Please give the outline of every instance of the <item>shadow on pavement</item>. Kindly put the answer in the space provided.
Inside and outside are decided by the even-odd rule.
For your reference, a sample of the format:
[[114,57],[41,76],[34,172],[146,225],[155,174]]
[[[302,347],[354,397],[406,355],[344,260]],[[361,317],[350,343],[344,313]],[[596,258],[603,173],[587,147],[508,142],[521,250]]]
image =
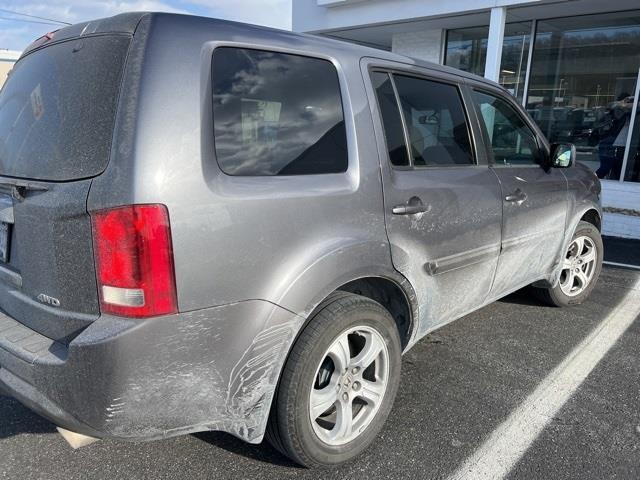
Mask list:
[[534,306],[542,308],[555,308],[547,305],[542,302],[536,298],[533,287],[528,286],[509,295],[498,300],[498,302],[511,304],[518,305],[530,306]]
[[6,438],[25,433],[31,434],[52,433],[56,432],[55,427],[49,422],[31,411],[12,398],[0,394],[0,425],[0,439]]
[[200,432],[192,435],[196,438],[231,453],[236,454],[255,461],[259,461],[284,467],[303,469],[294,463],[274,449],[266,440],[261,444],[256,445],[247,443],[234,437],[229,434],[221,432]]

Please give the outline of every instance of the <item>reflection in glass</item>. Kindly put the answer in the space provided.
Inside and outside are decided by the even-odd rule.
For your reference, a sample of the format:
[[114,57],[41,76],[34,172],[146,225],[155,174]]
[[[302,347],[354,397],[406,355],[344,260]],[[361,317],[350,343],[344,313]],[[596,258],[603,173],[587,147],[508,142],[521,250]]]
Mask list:
[[348,160],[345,128],[338,77],[334,64],[326,60],[295,55],[240,48],[222,47],[214,51],[212,68],[214,129],[215,147],[218,163],[224,172],[231,175],[293,175],[343,172],[347,170]]
[[375,90],[382,119],[389,158],[392,164],[398,166],[409,166],[409,161],[408,152],[406,146],[399,107],[395,95],[389,74],[381,72],[372,72],[371,77],[372,83]]
[[[501,70],[499,82],[518,99],[523,100],[527,61],[529,53],[530,44],[531,22],[522,22],[520,23],[510,23],[505,26],[505,32],[501,63]],[[447,33],[446,58],[445,63],[450,66],[482,76],[484,76],[489,26],[478,27],[450,30]]]
[[495,163],[503,165],[534,165],[541,163],[541,155],[538,148],[534,132],[528,127],[517,112],[503,100],[495,96],[474,90],[473,96],[474,101],[481,115],[482,125],[489,141]]
[[640,60],[640,12],[622,12],[602,15],[563,18],[538,22],[527,101],[527,109],[551,142],[571,142],[577,146],[577,160],[590,166],[600,178],[619,179],[628,135],[635,88]]
[[130,42],[129,38],[114,36],[86,37],[81,43],[65,42],[51,45],[34,51],[17,62],[0,93],[0,175],[51,181],[66,181],[98,175],[107,167],[118,103],[118,92]]
[[571,144],[558,144],[554,153],[553,165],[557,167],[565,168],[571,166],[573,145]]
[[626,166],[624,179],[625,181],[640,182],[640,107],[636,111],[635,120],[629,149],[629,153]]

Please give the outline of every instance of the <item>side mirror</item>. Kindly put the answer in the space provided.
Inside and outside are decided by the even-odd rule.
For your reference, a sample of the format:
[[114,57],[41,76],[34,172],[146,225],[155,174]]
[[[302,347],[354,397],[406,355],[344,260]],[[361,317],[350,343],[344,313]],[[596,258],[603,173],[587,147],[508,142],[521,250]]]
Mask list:
[[551,145],[551,166],[555,168],[569,168],[576,162],[576,148],[574,144],[570,143],[555,143]]

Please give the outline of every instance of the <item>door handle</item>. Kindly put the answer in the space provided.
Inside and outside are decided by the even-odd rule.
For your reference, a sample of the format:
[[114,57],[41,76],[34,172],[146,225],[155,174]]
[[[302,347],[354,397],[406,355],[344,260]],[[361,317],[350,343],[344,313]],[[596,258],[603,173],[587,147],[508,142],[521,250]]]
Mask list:
[[393,207],[392,212],[395,215],[412,215],[427,212],[430,210],[430,206],[425,206],[420,198],[416,196],[413,196],[404,204]]
[[391,212],[395,215],[410,215],[422,213],[429,211],[429,207],[424,205],[419,197],[414,196],[406,204],[394,206]]
[[399,205],[392,208],[392,213],[396,215],[409,215],[427,212],[427,208],[423,205]]
[[505,201],[513,203],[520,205],[526,201],[527,197],[526,193],[525,193],[520,189],[518,188],[512,193],[505,196]]

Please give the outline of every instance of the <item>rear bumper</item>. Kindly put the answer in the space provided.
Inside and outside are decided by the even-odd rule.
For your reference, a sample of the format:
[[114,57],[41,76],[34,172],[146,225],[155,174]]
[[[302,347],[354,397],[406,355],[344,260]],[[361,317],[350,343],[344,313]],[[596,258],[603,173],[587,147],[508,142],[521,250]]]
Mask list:
[[94,437],[147,440],[206,430],[225,431],[252,443],[259,443],[263,437],[272,398],[282,365],[296,333],[303,321],[301,317],[267,302],[255,300],[194,312],[139,321],[103,316],[87,328],[67,346],[54,342],[0,313],[0,389],[63,428]]

